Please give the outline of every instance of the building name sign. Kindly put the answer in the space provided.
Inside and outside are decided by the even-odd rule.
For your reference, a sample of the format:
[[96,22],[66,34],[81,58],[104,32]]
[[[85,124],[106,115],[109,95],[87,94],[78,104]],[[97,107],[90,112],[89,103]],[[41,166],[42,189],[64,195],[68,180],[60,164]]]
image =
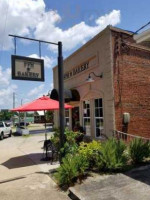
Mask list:
[[27,57],[12,55],[12,79],[17,80],[23,80],[40,81],[44,81],[44,60],[40,59],[31,58]]
[[88,61],[83,64],[77,67],[76,67],[72,70],[64,74],[64,80],[68,79],[84,71],[88,69],[89,65],[89,61]]

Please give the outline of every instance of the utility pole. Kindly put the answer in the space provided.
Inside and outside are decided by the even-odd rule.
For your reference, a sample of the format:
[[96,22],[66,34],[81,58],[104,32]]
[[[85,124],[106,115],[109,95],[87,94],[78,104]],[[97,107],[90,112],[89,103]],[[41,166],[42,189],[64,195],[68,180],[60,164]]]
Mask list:
[[13,92],[13,110],[15,107],[15,92]]
[[[15,92],[13,92],[13,110],[15,107]],[[14,115],[13,116],[13,127],[15,123]]]

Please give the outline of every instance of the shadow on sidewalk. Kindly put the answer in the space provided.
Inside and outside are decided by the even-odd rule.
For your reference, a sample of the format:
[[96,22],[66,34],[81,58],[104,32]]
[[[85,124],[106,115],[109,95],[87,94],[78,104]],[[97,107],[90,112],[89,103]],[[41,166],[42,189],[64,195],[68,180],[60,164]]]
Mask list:
[[148,166],[143,166],[136,169],[134,169],[123,174],[131,178],[144,183],[148,185],[150,185],[150,165],[146,165]]
[[45,163],[50,163],[50,161],[44,161],[44,162],[40,160],[44,157],[44,154],[42,153],[31,153],[33,154],[29,154],[16,157],[11,158],[5,162],[0,164],[9,169],[13,169],[18,168],[31,166]]

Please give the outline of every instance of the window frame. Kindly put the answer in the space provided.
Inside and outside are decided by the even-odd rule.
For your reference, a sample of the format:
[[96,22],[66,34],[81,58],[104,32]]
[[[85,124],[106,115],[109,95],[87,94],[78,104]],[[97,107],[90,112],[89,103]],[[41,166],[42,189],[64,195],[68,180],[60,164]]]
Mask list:
[[[94,124],[95,138],[101,138],[102,134],[103,134],[101,131],[102,129],[104,132],[104,109],[103,102],[103,98],[96,98],[95,100],[94,98]],[[100,129],[99,127],[100,130],[100,136],[99,135],[98,137],[96,132],[98,127],[96,126],[96,122],[97,118],[99,120],[103,120],[102,124],[103,122],[103,126],[102,127],[100,123],[100,127],[99,125]],[[101,105],[102,103],[101,107],[99,104],[97,108],[96,105],[96,100],[100,100],[101,99],[102,101]],[[100,112],[101,109],[102,111],[102,116],[96,116],[96,109],[98,109],[99,115],[101,115]]]
[[[85,120],[86,118],[88,122],[90,127],[90,134],[91,136],[91,101],[89,100],[85,100],[82,102],[83,112],[83,117],[82,115],[83,123],[83,127],[86,133]],[[84,113],[84,109],[88,110],[89,109],[89,116],[88,117],[86,116],[85,118]],[[89,105],[89,107],[90,108],[84,107],[84,102],[85,104],[86,105],[85,101],[86,103],[86,101],[90,102],[88,103]],[[89,135],[89,134],[85,133],[88,135]]]
[[[68,128],[70,127],[70,118],[69,109],[65,109],[65,127]],[[68,112],[68,115],[66,117],[66,112]],[[69,124],[67,126],[67,120]]]

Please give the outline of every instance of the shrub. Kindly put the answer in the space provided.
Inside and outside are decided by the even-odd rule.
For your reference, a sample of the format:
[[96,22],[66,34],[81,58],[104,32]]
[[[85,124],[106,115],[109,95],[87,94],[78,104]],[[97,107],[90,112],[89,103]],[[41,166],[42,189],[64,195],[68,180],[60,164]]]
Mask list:
[[91,168],[95,167],[97,158],[99,155],[101,151],[101,143],[97,141],[93,141],[89,143],[86,143],[82,142],[79,147],[79,154],[85,158],[89,164],[90,169]]
[[98,158],[97,163],[99,170],[110,171],[114,171],[120,169],[121,169],[126,165],[127,159],[127,158],[125,154],[126,146],[123,141],[119,140],[119,141],[115,139],[110,139],[103,143],[102,146],[101,152]]
[[75,153],[77,151],[78,145],[76,141],[76,139],[79,135],[80,136],[81,133],[71,131],[67,129],[65,129],[64,138],[65,136],[65,141],[64,148],[62,149],[60,149],[60,133],[59,129],[56,129],[54,134],[51,138],[51,140],[55,146],[58,150],[58,151],[63,153],[64,155],[70,153]]
[[69,142],[65,142],[64,147],[60,149],[62,150],[60,150],[63,155],[67,155],[70,154],[75,155],[76,154],[78,150],[78,146],[77,143],[70,144]]
[[75,163],[78,173],[78,177],[83,177],[81,176],[85,175],[85,171],[88,169],[89,165],[89,164],[83,155],[77,154],[76,155],[73,159],[74,159]]
[[137,139],[132,140],[130,143],[129,148],[129,152],[130,158],[131,158],[133,163],[136,164],[141,163],[145,160],[144,159],[149,157],[150,155],[150,144],[149,142],[145,142],[141,139],[135,138]]
[[85,172],[85,171],[88,167],[88,164],[83,156],[79,155],[71,156],[73,155],[67,155],[63,160],[61,166],[58,168],[56,174],[55,172],[55,177],[58,182],[59,185],[62,186],[68,186],[75,182],[77,178],[83,176]]
[[60,167],[57,170],[57,171],[54,176],[55,176],[56,180],[57,180],[59,185],[61,186],[65,185],[69,186],[73,181],[73,179],[77,177],[78,173],[75,163],[75,162],[74,158],[73,160],[71,156],[68,156],[64,158],[62,163]]

